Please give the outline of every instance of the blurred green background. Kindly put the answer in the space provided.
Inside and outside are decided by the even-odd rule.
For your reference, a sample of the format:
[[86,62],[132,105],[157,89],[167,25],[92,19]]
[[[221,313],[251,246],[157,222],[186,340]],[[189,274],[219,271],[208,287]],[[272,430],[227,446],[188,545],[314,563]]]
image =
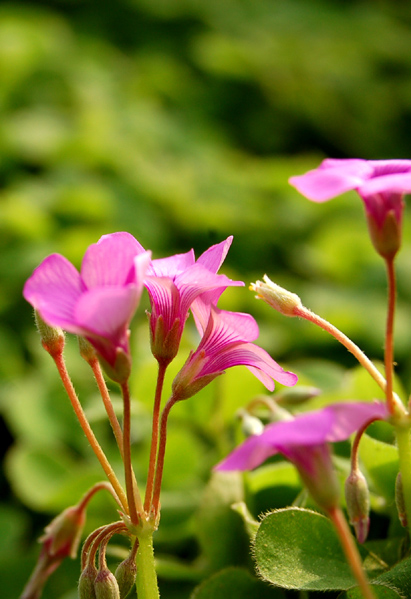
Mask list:
[[[232,234],[235,238],[222,272],[246,282],[245,289],[229,289],[221,305],[228,309],[252,312],[261,325],[260,343],[283,365],[295,370],[304,382],[347,394],[345,370],[355,366],[354,360],[329,337],[308,324],[281,317],[253,297],[246,284],[265,275],[300,295],[305,304],[344,330],[374,359],[382,358],[386,287],[383,263],[370,247],[361,202],[353,192],[321,206],[307,201],[286,183],[289,177],[317,166],[324,157],[409,158],[411,154],[411,5],[406,1],[230,0],[35,0],[0,4],[0,249],[0,385],[1,441],[5,458],[0,488],[0,576],[3,597],[17,597],[37,555],[36,537],[54,514],[79,498],[90,482],[102,478],[71,413],[56,373],[41,349],[29,306],[20,295],[25,280],[48,253],[61,252],[79,267],[86,247],[107,232],[129,230],[156,258],[194,248],[197,254]],[[217,408],[213,389],[175,409],[175,429],[171,428],[163,530],[158,536],[159,549],[191,559],[199,553],[192,520],[210,467],[232,446],[234,411],[262,388],[240,369],[221,384],[231,400]],[[154,368],[148,347],[145,317],[142,308],[133,325],[136,469],[144,480]],[[411,211],[404,222],[404,247],[398,259],[399,295],[396,356],[404,388],[410,387]],[[111,447],[110,434],[90,377],[77,355],[75,341],[68,342],[68,365],[88,412],[106,446]],[[48,585],[45,598],[74,599],[78,563],[69,564]],[[89,529],[117,516],[108,498],[93,502]],[[170,583],[163,597],[184,597],[183,591]],[[185,341],[187,351],[196,340],[190,330]]]

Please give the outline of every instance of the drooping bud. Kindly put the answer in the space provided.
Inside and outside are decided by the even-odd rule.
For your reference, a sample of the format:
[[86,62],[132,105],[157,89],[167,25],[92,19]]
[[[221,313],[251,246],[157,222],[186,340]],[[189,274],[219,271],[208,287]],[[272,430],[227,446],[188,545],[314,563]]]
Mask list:
[[408,522],[405,503],[403,489],[402,476],[400,471],[396,476],[395,491],[395,500],[399,519],[402,526],[406,528],[408,526]]
[[79,599],[95,599],[96,595],[94,587],[94,583],[98,572],[94,564],[88,564],[81,574],[78,585],[78,595]]
[[317,397],[321,393],[321,389],[311,386],[306,386],[302,385],[292,388],[284,388],[279,392],[275,394],[275,399],[276,403],[280,403],[284,405],[291,406],[295,406],[300,405],[313,398]]
[[283,315],[292,316],[296,315],[294,312],[295,308],[301,308],[302,304],[299,296],[283,288],[271,281],[267,275],[263,275],[264,282],[258,281],[250,285],[250,290],[255,291],[258,299],[262,299],[272,307]]
[[52,356],[56,355],[62,352],[65,344],[65,336],[62,328],[49,326],[42,318],[37,310],[34,311],[36,325],[41,338],[43,348]]
[[364,543],[368,535],[370,523],[369,515],[370,509],[370,503],[368,485],[364,476],[358,468],[353,470],[345,482],[345,492],[347,511],[350,523],[353,527],[359,543]]
[[86,517],[85,505],[79,504],[80,505],[70,507],[66,509],[54,519],[45,529],[45,533],[39,540],[47,549],[49,555],[75,558],[80,541]]
[[94,587],[95,595],[96,599],[120,599],[120,593],[119,586],[115,577],[112,573],[108,568],[101,568],[98,572],[94,582]]
[[242,430],[245,436],[257,435],[262,433],[264,429],[264,426],[261,420],[251,414],[247,410],[241,409],[237,413],[237,417],[241,420]]
[[120,599],[125,599],[134,586],[137,572],[137,568],[134,556],[130,556],[119,564],[115,572],[115,577],[118,583],[120,594]]

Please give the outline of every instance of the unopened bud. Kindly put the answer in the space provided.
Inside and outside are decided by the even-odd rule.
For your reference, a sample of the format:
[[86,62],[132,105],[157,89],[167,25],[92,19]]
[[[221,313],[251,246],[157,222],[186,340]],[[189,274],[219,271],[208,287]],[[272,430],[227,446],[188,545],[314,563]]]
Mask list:
[[237,417],[241,419],[242,430],[245,436],[258,435],[262,433],[264,429],[264,426],[260,419],[252,415],[244,409],[240,409],[237,413]]
[[291,406],[296,406],[304,403],[309,400],[318,396],[321,392],[321,390],[315,387],[311,386],[305,386],[301,385],[293,388],[286,388],[275,394],[275,401],[284,405]]
[[405,503],[403,489],[402,476],[400,472],[396,476],[395,491],[395,499],[398,515],[400,522],[403,527],[408,527],[408,522]]
[[79,599],[95,599],[96,597],[94,586],[94,584],[97,574],[97,570],[94,564],[88,564],[81,574],[78,585],[78,595]]
[[42,344],[45,350],[53,356],[62,352],[64,347],[65,337],[63,330],[58,327],[52,327],[45,322],[37,310],[34,311],[36,325],[41,338]]
[[130,556],[119,564],[115,572],[115,577],[118,583],[120,594],[120,599],[125,599],[134,586],[136,578],[137,568],[134,557]]
[[78,546],[80,542],[83,528],[85,523],[86,515],[84,506],[71,506],[65,510],[55,518],[52,521],[45,529],[45,533],[39,540],[47,549],[49,556],[58,556],[75,558],[77,553]]
[[300,298],[295,294],[290,292],[271,281],[267,275],[263,275],[264,282],[258,281],[250,285],[250,290],[255,291],[258,299],[262,299],[273,308],[282,314],[289,316],[295,316],[294,308],[301,308],[302,304]]
[[78,336],[79,348],[81,357],[88,363],[90,364],[93,360],[97,359],[97,355],[96,351],[92,345],[84,337]]
[[101,568],[98,572],[94,582],[94,587],[95,595],[96,599],[120,599],[120,593],[119,586],[115,577],[112,573],[108,568]]
[[345,494],[348,514],[350,523],[353,527],[359,543],[364,543],[368,535],[370,521],[369,520],[370,503],[368,485],[364,475],[357,469],[351,472],[345,483]]

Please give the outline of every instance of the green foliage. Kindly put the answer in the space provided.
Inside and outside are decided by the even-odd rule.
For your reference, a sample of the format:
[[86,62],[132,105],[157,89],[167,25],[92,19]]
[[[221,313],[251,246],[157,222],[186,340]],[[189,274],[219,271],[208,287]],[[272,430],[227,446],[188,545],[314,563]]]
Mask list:
[[[21,297],[22,284],[47,254],[59,251],[79,266],[86,247],[104,233],[127,229],[158,257],[194,248],[197,254],[232,233],[235,239],[223,272],[248,283],[264,274],[300,295],[304,303],[338,326],[378,361],[382,358],[386,284],[383,269],[368,240],[361,203],[353,193],[321,206],[308,202],[287,185],[288,177],[316,166],[325,155],[372,158],[410,155],[409,120],[411,98],[409,45],[411,10],[407,3],[349,1],[260,0],[232,2],[228,0],[110,0],[104,2],[31,1],[3,3],[0,8],[0,135],[2,156],[0,206],[0,400],[4,461],[0,501],[0,574],[4,597],[17,597],[38,555],[37,536],[57,512],[78,500],[87,488],[104,477],[78,426],[49,357],[42,352],[29,307]],[[211,467],[242,439],[234,413],[263,389],[245,368],[231,372],[173,411],[166,459],[161,527],[155,537],[163,599],[190,597],[209,597],[235,587],[238,596],[285,596],[255,578],[244,519],[253,532],[260,514],[301,500],[301,487],[294,468],[279,459],[234,481],[208,480]],[[320,386],[323,395],[294,410],[298,411],[345,399],[371,399],[381,395],[367,374],[354,368],[354,359],[314,326],[276,315],[246,289],[229,289],[221,307],[252,312],[260,323],[259,343],[283,365],[299,373],[301,384]],[[375,425],[361,446],[361,459],[372,490],[373,551],[386,565],[386,573],[374,579],[377,598],[409,595],[398,560],[403,556],[404,534],[395,520],[393,498],[398,456],[387,429]],[[140,485],[145,486],[155,367],[149,351],[144,301],[132,327],[133,362],[133,460]],[[76,342],[67,339],[67,363],[92,426],[121,479],[121,463],[88,367],[78,358]],[[405,245],[398,259],[399,289],[396,341],[400,396],[409,387],[411,224],[408,210],[404,224]],[[48,582],[43,599],[71,599],[76,596],[75,583],[79,563],[68,563]],[[116,515],[112,499],[98,494],[91,503],[86,528],[88,532]],[[189,329],[167,384],[198,340]],[[348,444],[337,447],[341,479],[346,472]],[[121,416],[121,403],[113,387],[114,406]],[[230,507],[241,502],[240,514]]]

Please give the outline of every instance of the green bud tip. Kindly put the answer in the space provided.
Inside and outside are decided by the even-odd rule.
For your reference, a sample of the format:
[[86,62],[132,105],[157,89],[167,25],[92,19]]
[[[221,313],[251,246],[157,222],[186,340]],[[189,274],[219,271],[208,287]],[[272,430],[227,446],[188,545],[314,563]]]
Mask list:
[[267,275],[263,275],[264,282],[258,281],[250,285],[249,289],[257,293],[257,299],[262,299],[281,314],[289,316],[295,316],[295,308],[302,308],[302,304],[300,298],[295,294],[290,292],[271,281]]
[[79,599],[96,599],[96,596],[94,586],[94,582],[96,578],[97,574],[97,570],[94,564],[89,564],[81,573],[78,585],[78,595]]
[[125,599],[134,586],[136,578],[137,568],[134,557],[129,557],[119,564],[115,572],[115,577],[118,583],[120,594],[120,599]]

